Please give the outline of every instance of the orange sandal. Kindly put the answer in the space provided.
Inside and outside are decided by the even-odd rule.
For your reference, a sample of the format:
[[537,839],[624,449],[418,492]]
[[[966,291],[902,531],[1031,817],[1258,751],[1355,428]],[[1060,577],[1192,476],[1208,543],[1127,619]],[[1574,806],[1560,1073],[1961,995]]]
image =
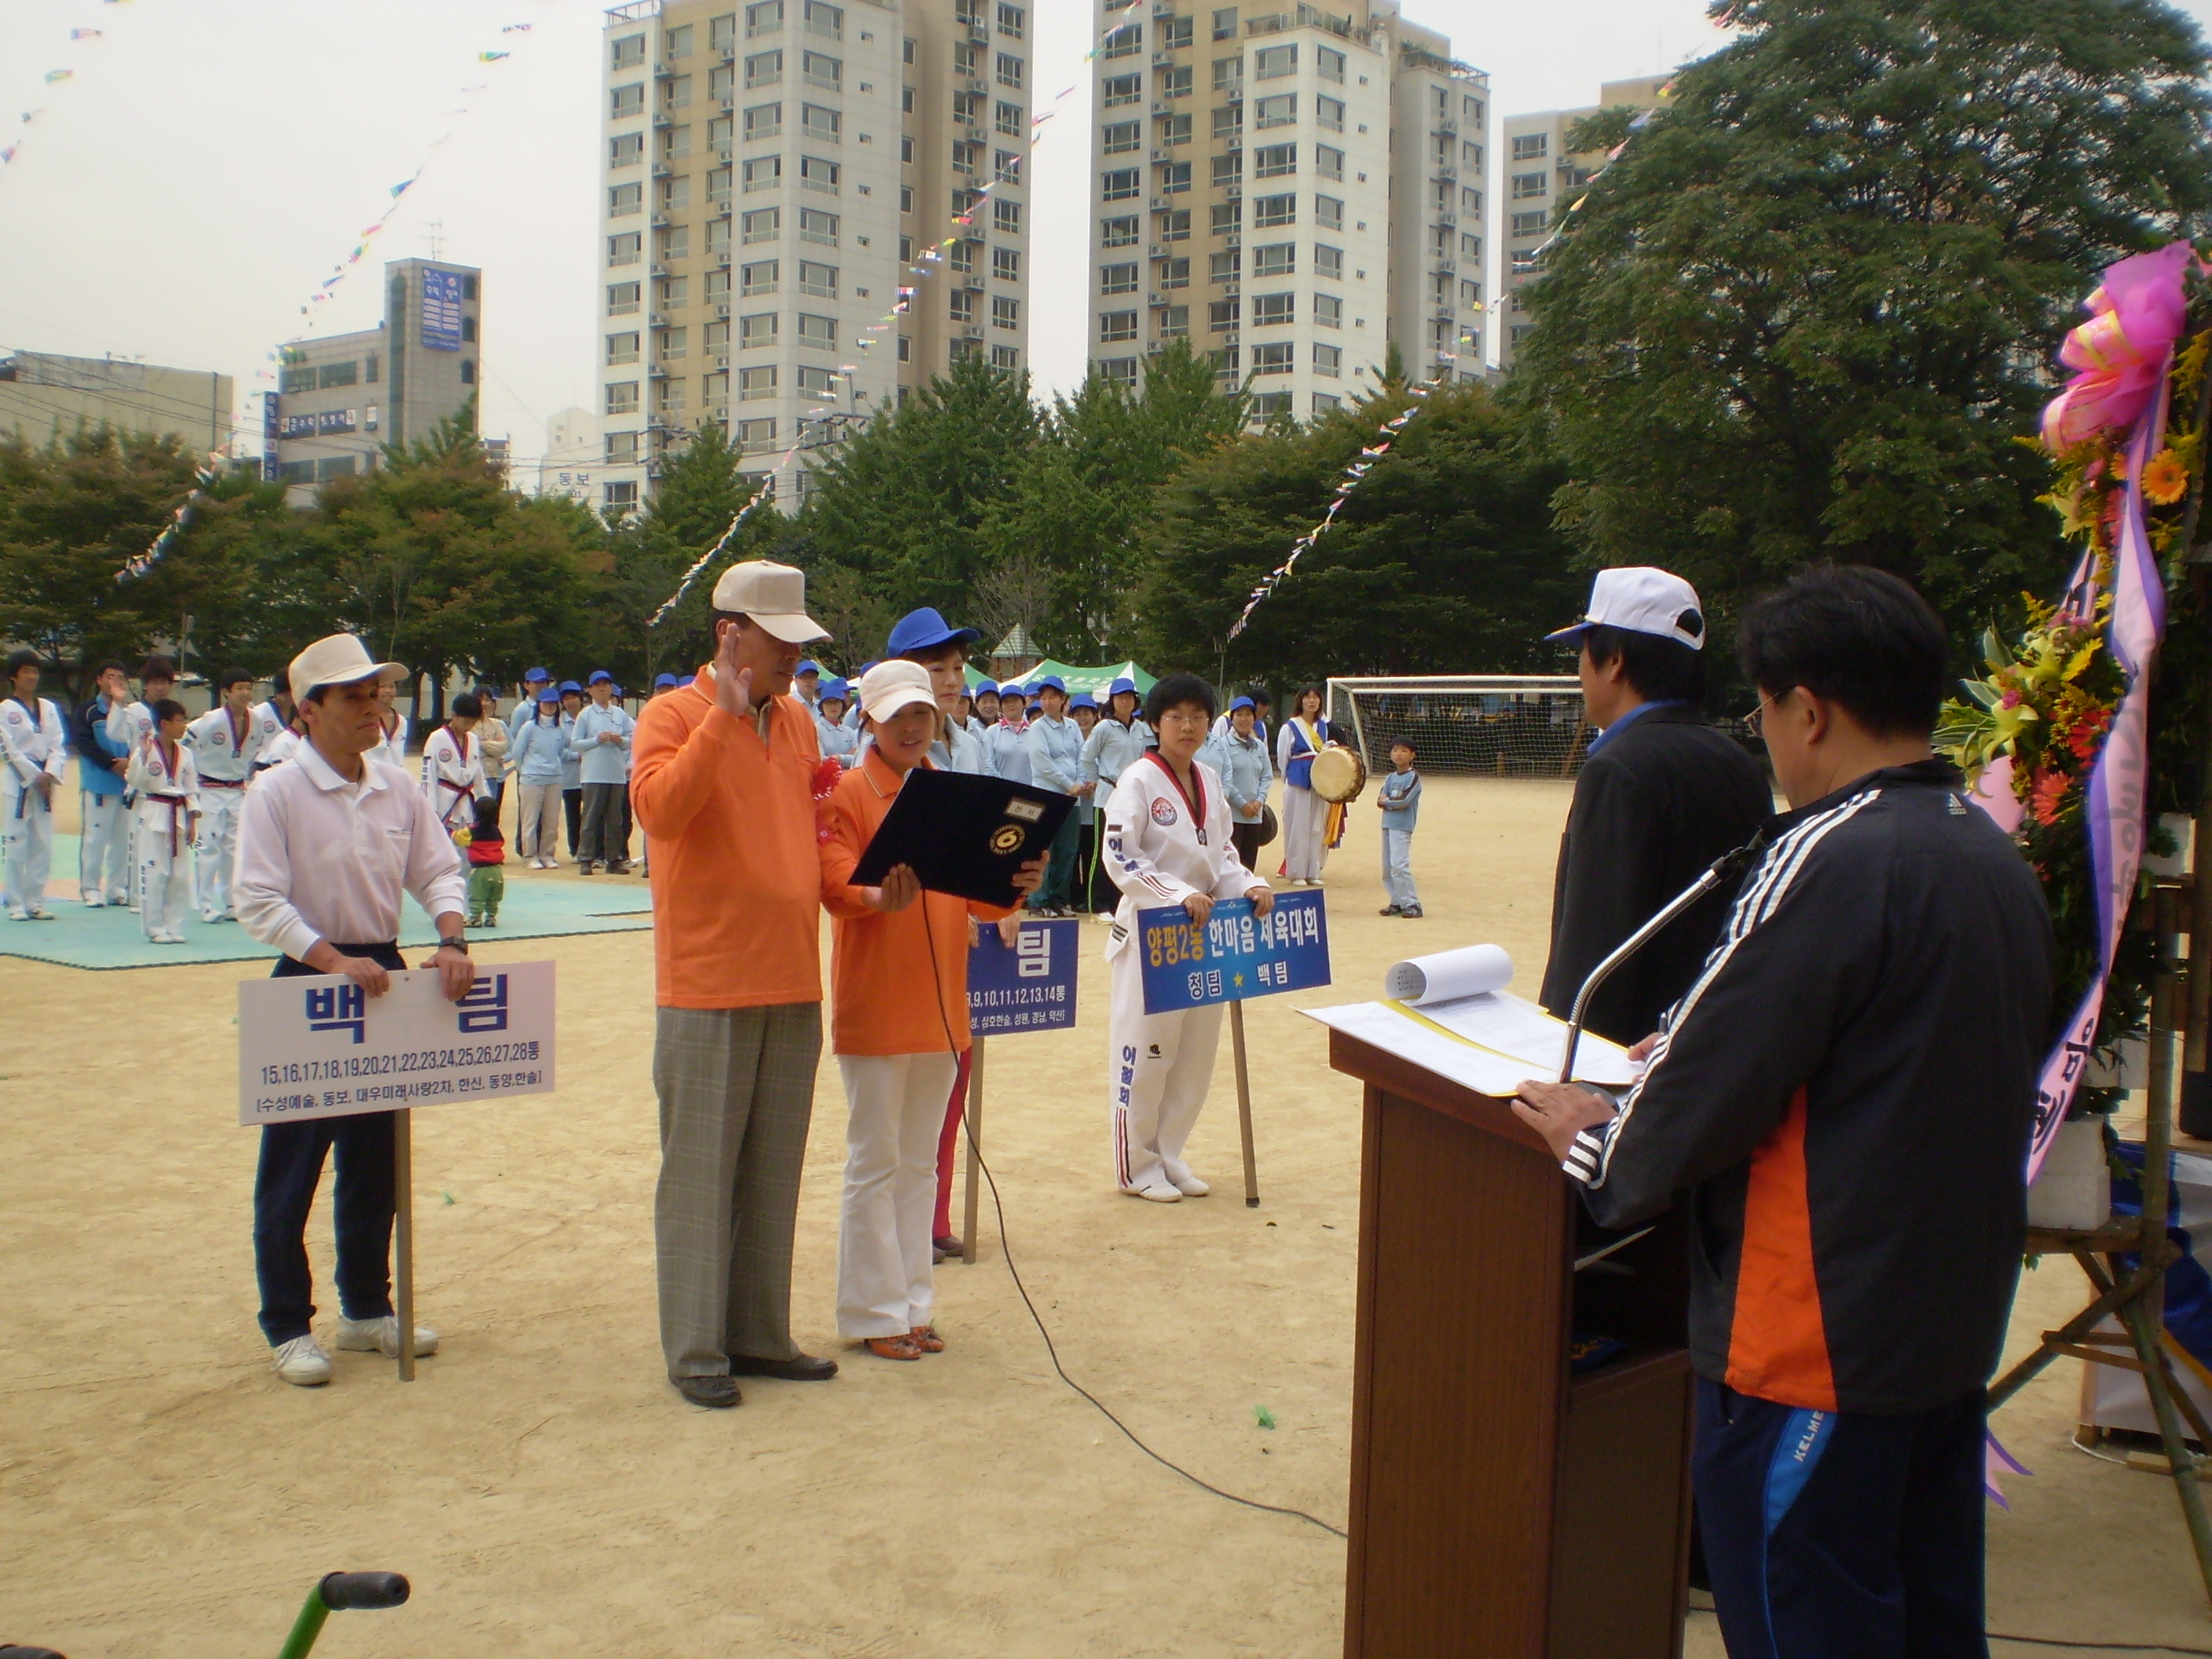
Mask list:
[[944,1352],[946,1344],[932,1326],[915,1328],[909,1333],[909,1339],[921,1352],[934,1353]]
[[865,1339],[865,1345],[873,1354],[886,1359],[903,1361],[918,1360],[921,1354],[921,1347],[911,1334],[889,1337]]

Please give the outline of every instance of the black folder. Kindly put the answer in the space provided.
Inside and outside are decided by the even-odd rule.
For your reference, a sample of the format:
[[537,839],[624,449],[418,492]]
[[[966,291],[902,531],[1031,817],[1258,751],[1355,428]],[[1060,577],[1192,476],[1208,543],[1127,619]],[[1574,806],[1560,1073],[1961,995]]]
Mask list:
[[993,905],[1012,907],[1021,901],[1013,882],[1021,865],[1042,856],[1076,803],[1075,797],[998,778],[921,768],[912,770],[849,879],[854,885],[876,886],[899,864],[911,866],[924,888]]

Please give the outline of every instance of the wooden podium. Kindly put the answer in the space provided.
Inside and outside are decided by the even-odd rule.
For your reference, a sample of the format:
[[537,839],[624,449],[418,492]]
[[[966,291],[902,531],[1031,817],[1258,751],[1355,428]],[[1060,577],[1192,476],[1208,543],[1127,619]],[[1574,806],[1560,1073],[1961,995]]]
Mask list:
[[[1681,1649],[1688,1540],[1692,1376],[1683,1341],[1688,1261],[1680,1214],[1577,1274],[1572,1260],[1603,1246],[1544,1142],[1500,1101],[1467,1090],[1371,1044],[1333,1030],[1330,1063],[1365,1085],[1345,1642],[1346,1659],[1672,1659]],[[1626,1352],[1589,1372],[1570,1372],[1570,1335],[1598,1334],[1626,1343]]]

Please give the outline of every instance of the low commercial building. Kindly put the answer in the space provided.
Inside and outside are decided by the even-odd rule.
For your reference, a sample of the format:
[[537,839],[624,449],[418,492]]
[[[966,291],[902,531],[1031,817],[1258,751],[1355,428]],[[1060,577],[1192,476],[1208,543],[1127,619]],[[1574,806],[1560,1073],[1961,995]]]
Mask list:
[[103,425],[127,434],[174,436],[185,449],[198,455],[228,451],[234,434],[234,380],[227,374],[160,366],[113,356],[86,358],[25,350],[0,357],[0,434],[13,434],[33,444]]

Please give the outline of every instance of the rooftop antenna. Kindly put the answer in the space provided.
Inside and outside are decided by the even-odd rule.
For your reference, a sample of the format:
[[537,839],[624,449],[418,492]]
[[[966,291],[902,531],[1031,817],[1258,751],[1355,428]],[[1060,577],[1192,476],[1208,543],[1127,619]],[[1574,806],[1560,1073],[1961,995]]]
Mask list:
[[434,221],[426,228],[430,246],[430,258],[434,261],[441,259],[443,235],[441,221]]

